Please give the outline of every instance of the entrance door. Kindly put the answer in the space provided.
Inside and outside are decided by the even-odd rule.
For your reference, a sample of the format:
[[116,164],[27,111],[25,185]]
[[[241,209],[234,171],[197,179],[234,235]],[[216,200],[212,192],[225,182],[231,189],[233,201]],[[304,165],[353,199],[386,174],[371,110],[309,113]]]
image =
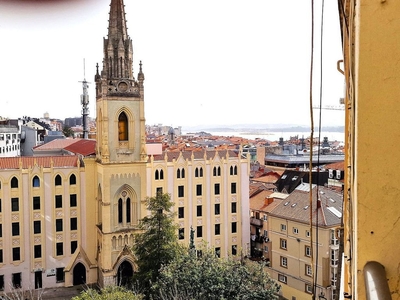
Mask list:
[[35,274],[35,289],[39,289],[42,288],[42,272],[40,271],[36,271]]
[[85,284],[86,282],[86,270],[85,266],[81,263],[79,263],[74,267],[73,274],[73,285],[78,285]]
[[133,278],[133,270],[132,266],[129,262],[125,261],[119,266],[118,270],[117,279],[117,285],[122,286],[128,287],[132,284]]

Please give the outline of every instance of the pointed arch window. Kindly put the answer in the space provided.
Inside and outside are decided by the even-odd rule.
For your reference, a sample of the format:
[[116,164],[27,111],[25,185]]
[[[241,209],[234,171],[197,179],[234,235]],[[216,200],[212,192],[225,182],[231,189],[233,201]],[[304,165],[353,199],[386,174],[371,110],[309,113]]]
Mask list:
[[185,170],[186,169],[182,168],[181,173],[181,178],[185,178]]
[[204,168],[200,167],[200,175],[199,173],[200,177],[203,177],[203,169]]
[[197,167],[195,170],[195,177],[199,177],[199,171]]
[[126,114],[124,113],[126,112],[122,112],[119,116],[118,121],[118,127],[119,141],[127,141],[128,139],[128,119]]
[[123,221],[123,202],[121,198],[119,198],[118,203],[118,223],[122,223]]
[[72,174],[69,179],[70,186],[71,185],[75,185],[76,183],[76,176],[73,174]]
[[160,180],[163,180],[164,179],[163,170],[160,170]]
[[181,178],[181,171],[179,168],[177,171],[177,177],[178,179]]
[[61,186],[62,184],[62,179],[60,175],[57,175],[55,178],[55,186]]
[[32,187],[40,187],[40,181],[38,177],[39,176],[34,176],[34,178],[32,180]]
[[11,188],[18,188],[18,179],[15,177],[14,176],[11,180]]
[[155,173],[155,180],[159,180],[159,170],[156,170]]
[[131,202],[130,198],[127,198],[126,203],[126,222],[129,223],[131,222]]

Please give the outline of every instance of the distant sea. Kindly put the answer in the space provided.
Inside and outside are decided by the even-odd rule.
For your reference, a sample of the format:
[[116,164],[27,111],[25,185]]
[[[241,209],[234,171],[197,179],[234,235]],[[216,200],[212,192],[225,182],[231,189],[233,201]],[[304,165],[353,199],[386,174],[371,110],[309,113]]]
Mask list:
[[[310,132],[294,132],[296,131],[290,132],[263,132],[241,131],[222,131],[204,130],[204,131],[213,135],[230,137],[233,136],[246,138],[251,140],[260,139],[264,139],[270,141],[278,141],[280,137],[287,141],[292,137],[297,136],[300,138],[306,138],[310,137]],[[321,137],[320,139],[322,143],[324,137],[328,137],[329,142],[335,141],[344,142],[344,132],[325,131],[321,133]],[[314,132],[314,138],[318,138],[318,132]],[[194,131],[189,131],[192,133]]]

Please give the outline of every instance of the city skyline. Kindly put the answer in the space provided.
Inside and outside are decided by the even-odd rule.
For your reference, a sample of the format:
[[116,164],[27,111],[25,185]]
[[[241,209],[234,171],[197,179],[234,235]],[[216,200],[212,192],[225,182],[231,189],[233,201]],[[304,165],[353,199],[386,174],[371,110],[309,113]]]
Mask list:
[[[146,123],[150,125],[158,123],[175,126],[224,125],[259,123],[309,125],[309,88],[311,12],[310,4],[303,1],[287,1],[283,3],[256,1],[244,6],[238,1],[204,1],[200,3],[177,0],[167,3],[161,2],[130,1],[125,3],[129,30],[134,50],[134,74],[137,75],[139,64],[142,60],[145,77],[145,107]],[[0,116],[14,118],[24,115],[39,117],[47,112],[54,118],[81,116],[80,98],[83,78],[90,82],[90,117],[95,117],[95,100],[93,79],[98,62],[101,70],[103,39],[107,35],[109,0],[95,1],[63,1],[33,4],[0,1],[0,36],[8,47],[3,47],[0,62],[4,71],[0,76],[4,88],[0,99],[1,107]],[[343,77],[336,69],[336,61],[342,58],[337,5],[326,2],[324,18],[324,81],[323,105],[338,105],[343,93]],[[344,111],[322,110],[323,125],[344,125]],[[316,22],[315,61],[319,60],[319,24],[320,7],[316,7]],[[319,65],[315,64],[314,104],[319,105]]]

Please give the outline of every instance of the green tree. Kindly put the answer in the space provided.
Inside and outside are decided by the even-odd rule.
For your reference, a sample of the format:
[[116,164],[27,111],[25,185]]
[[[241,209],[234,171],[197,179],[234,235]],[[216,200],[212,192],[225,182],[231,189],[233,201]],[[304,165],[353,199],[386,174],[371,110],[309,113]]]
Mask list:
[[133,292],[117,286],[111,286],[103,289],[99,291],[92,289],[88,289],[84,291],[78,296],[73,297],[72,300],[140,300],[144,298],[140,295],[137,295]]
[[142,291],[144,294],[149,295],[151,285],[156,282],[160,270],[162,266],[166,265],[174,259],[181,252],[181,248],[178,243],[177,232],[178,228],[174,222],[174,215],[171,211],[173,204],[169,194],[157,193],[156,197],[147,198],[147,208],[151,214],[142,219],[139,224],[140,233],[136,234],[133,249],[138,267],[138,271],[134,275],[134,282],[138,285],[138,289]]
[[164,266],[161,271],[160,276],[157,282],[153,287],[157,292],[157,299],[170,299],[181,300],[194,299],[198,300],[229,299],[257,299],[277,299],[277,293],[281,286],[275,282],[264,269],[264,265],[257,262],[247,261],[243,261],[236,257],[218,258],[213,251],[206,249],[201,251],[201,255],[197,255],[190,251],[185,254],[178,257],[168,265]]
[[74,134],[74,132],[71,127],[70,127],[66,125],[63,128],[63,134],[67,137],[72,137]]

